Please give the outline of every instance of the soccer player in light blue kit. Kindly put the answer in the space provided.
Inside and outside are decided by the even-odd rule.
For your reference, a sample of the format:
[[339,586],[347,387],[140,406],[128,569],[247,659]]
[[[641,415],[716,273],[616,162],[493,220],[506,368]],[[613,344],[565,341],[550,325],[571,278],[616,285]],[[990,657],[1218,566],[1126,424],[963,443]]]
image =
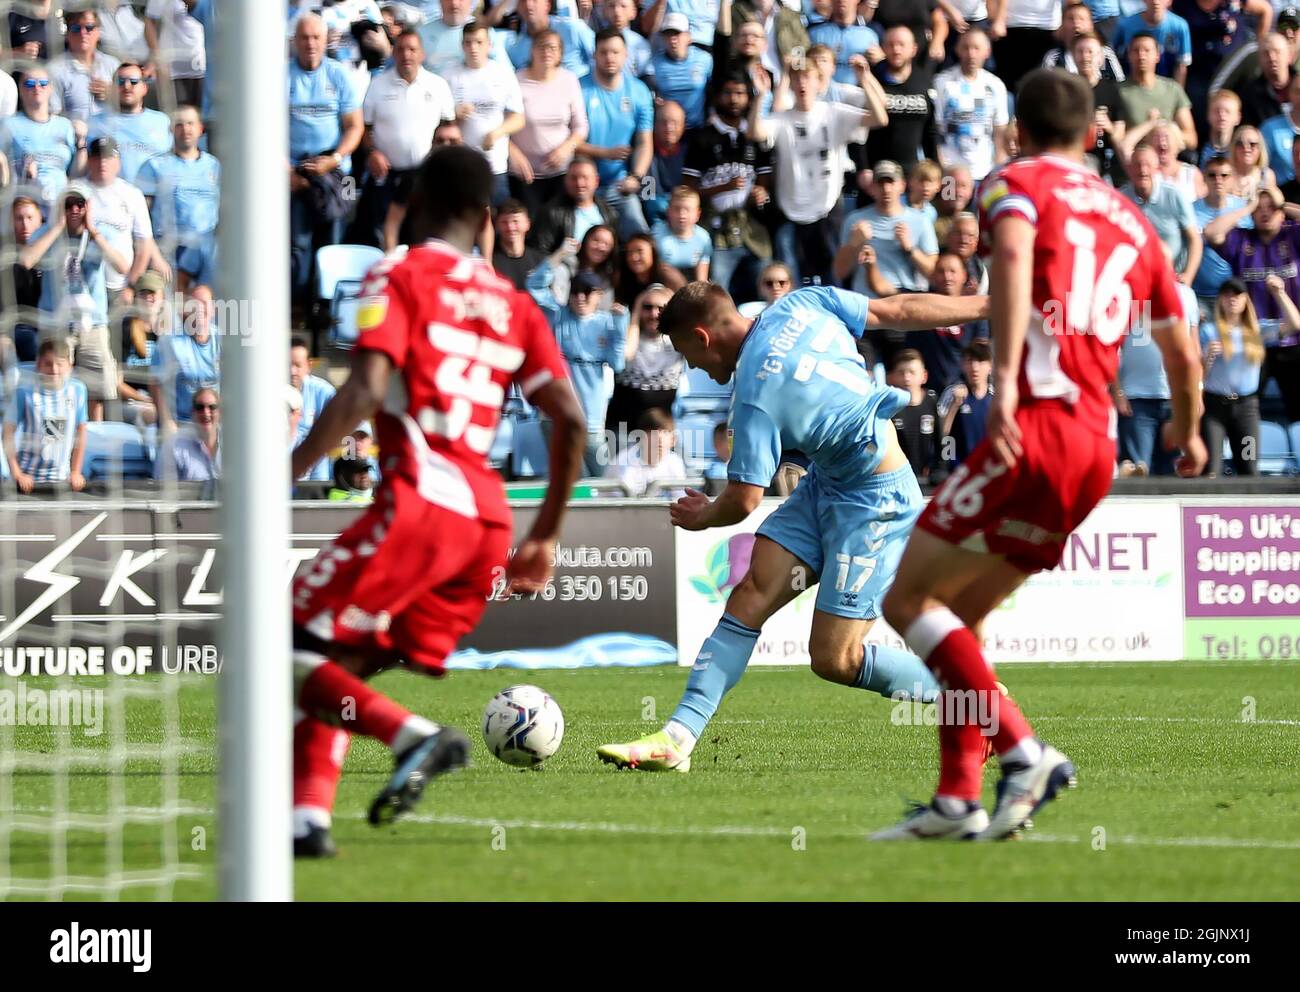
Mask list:
[[730,594],[722,620],[702,646],[679,705],[663,730],[636,741],[597,748],[602,761],[643,770],[689,771],[691,752],[722,700],[743,674],[765,621],[810,586],[820,583],[809,645],[813,672],[826,680],[892,697],[899,694],[931,702],[939,687],[920,659],[902,650],[864,642],[893,578],[909,533],[923,506],[920,489],[896,438],[891,417],[909,402],[905,392],[875,384],[854,344],[870,326],[915,330],[965,323],[987,317],[987,298],[905,294],[878,300],[830,287],[807,287],[785,295],[752,320],[741,316],[727,291],[712,283],[694,282],[677,292],[662,313],[659,326],[690,365],[722,384],[735,377],[729,425],[733,436],[727,486],[714,501],[693,489],[670,508],[673,524],[688,530],[731,526],[747,518],[758,506],[786,448],[802,451],[813,465],[784,504],[759,526],[748,572]]

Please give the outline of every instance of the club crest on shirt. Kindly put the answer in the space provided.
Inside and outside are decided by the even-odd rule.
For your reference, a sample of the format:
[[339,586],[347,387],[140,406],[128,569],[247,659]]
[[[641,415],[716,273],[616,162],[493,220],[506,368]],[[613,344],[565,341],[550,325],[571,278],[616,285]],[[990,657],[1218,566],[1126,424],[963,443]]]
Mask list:
[[358,329],[363,331],[375,328],[382,324],[387,315],[388,303],[386,296],[375,296],[364,299],[357,312],[357,323]]
[[986,213],[990,211],[993,206],[1009,194],[1009,188],[1004,180],[999,180],[990,186],[982,195],[980,201],[981,210]]

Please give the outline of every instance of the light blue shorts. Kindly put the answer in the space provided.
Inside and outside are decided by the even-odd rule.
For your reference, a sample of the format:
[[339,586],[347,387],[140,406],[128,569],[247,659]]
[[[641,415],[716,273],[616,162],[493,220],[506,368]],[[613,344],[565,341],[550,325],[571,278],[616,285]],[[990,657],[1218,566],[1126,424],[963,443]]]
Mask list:
[[922,494],[910,465],[876,477],[848,492],[820,482],[815,465],[781,506],[763,522],[756,534],[770,539],[807,564],[819,580],[816,609],[852,619],[876,619],[880,615],[882,599],[894,580],[908,537],[922,509]]

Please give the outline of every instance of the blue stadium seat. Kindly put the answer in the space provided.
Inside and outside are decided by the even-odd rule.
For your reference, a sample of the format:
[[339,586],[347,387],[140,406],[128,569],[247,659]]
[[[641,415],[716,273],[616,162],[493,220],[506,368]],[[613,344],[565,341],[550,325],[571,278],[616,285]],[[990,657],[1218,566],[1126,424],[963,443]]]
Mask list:
[[539,419],[516,423],[513,436],[513,447],[510,455],[511,475],[516,478],[546,478],[549,470],[549,456],[548,449]]
[[317,254],[318,299],[327,305],[330,323],[329,341],[338,347],[349,348],[355,343],[357,332],[356,328],[357,300],[364,277],[371,267],[384,257],[381,249],[359,245],[331,245],[322,247]]
[[153,455],[147,437],[132,424],[105,421],[88,423],[87,428],[87,443],[83,474],[89,481],[120,478],[133,479],[151,478],[153,474]]
[[680,453],[690,474],[694,475],[701,474],[712,462],[716,456],[713,440],[713,430],[721,418],[715,415],[703,414],[688,414],[676,423]]
[[715,382],[702,370],[688,368],[683,373],[676,401],[674,405],[674,414],[677,420],[696,413],[725,414],[729,406],[732,389],[731,383],[720,385]]
[[1300,464],[1300,421],[1289,424],[1288,433],[1291,450]]
[[385,256],[382,250],[370,245],[326,245],[318,250],[316,258],[318,284],[317,291],[318,299],[331,302],[335,301],[340,283],[349,283],[359,287],[367,271]]
[[358,336],[357,315],[361,303],[357,296],[347,294],[342,282],[336,290],[336,295],[331,307],[331,325],[329,333],[329,342],[339,348],[349,349],[353,347]]
[[1272,421],[1262,420],[1260,424],[1260,442],[1259,465],[1261,474],[1277,476],[1295,474],[1297,466],[1297,455],[1292,449],[1286,430],[1282,425]]
[[488,462],[494,469],[500,469],[509,463],[514,443],[515,425],[515,420],[509,413],[503,413],[488,456]]

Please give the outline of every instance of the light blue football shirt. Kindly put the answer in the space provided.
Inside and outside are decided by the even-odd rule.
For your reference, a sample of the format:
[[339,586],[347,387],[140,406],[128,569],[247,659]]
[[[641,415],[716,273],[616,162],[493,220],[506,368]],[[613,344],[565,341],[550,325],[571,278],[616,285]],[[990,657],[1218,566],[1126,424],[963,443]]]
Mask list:
[[[614,89],[607,89],[599,84],[593,74],[582,80],[582,94],[588,119],[588,143],[600,147],[633,146],[636,134],[642,131],[651,132],[653,128],[653,98],[647,86],[625,72]],[[596,164],[601,187],[607,187],[622,180],[628,173],[628,160],[615,161],[600,159]]]
[[138,113],[105,113],[92,116],[88,126],[88,143],[101,136],[111,136],[118,145],[121,163],[120,178],[133,183],[146,161],[158,155],[165,154],[172,149],[172,125],[167,115],[158,111],[145,109]]
[[[306,71],[294,57],[289,63],[288,80],[290,155],[295,165],[312,157],[333,151],[338,144],[342,134],[340,115],[361,109],[362,101],[348,69],[337,61],[327,58],[315,70]],[[344,160],[341,169],[346,174],[350,172],[351,163],[349,158]]]
[[[336,390],[330,382],[318,376],[310,375],[304,379],[302,393],[303,406],[297,429],[295,444],[301,444],[330,400],[334,397]],[[327,455],[313,465],[301,478],[308,481],[331,481],[330,459]]]
[[30,380],[21,382],[13,392],[5,416],[7,422],[16,425],[15,445],[20,469],[38,482],[64,481],[68,478],[78,427],[88,422],[88,392],[83,382],[71,377],[58,389],[45,388],[33,375]]
[[29,183],[24,174],[24,161],[30,157],[35,161],[37,168],[36,184],[40,186],[42,198],[48,203],[56,199],[67,183],[69,169],[76,154],[77,143],[72,123],[67,117],[55,116],[44,122],[37,122],[20,112],[0,123],[0,149],[8,158],[15,182],[19,184]]
[[157,237],[178,238],[183,244],[198,240],[215,231],[219,212],[221,169],[218,159],[205,152],[192,162],[170,152],[150,158],[140,169],[134,184],[146,195],[153,198],[152,220]]
[[876,386],[854,344],[865,330],[869,301],[862,295],[830,287],[812,286],[793,291],[765,309],[755,321],[742,344],[734,379],[730,426],[734,438],[727,476],[737,482],[766,487],[776,472],[783,449],[802,451],[817,468],[821,481],[835,488],[848,489],[869,481],[884,456],[877,441],[879,426],[908,404],[909,394],[892,387]]

